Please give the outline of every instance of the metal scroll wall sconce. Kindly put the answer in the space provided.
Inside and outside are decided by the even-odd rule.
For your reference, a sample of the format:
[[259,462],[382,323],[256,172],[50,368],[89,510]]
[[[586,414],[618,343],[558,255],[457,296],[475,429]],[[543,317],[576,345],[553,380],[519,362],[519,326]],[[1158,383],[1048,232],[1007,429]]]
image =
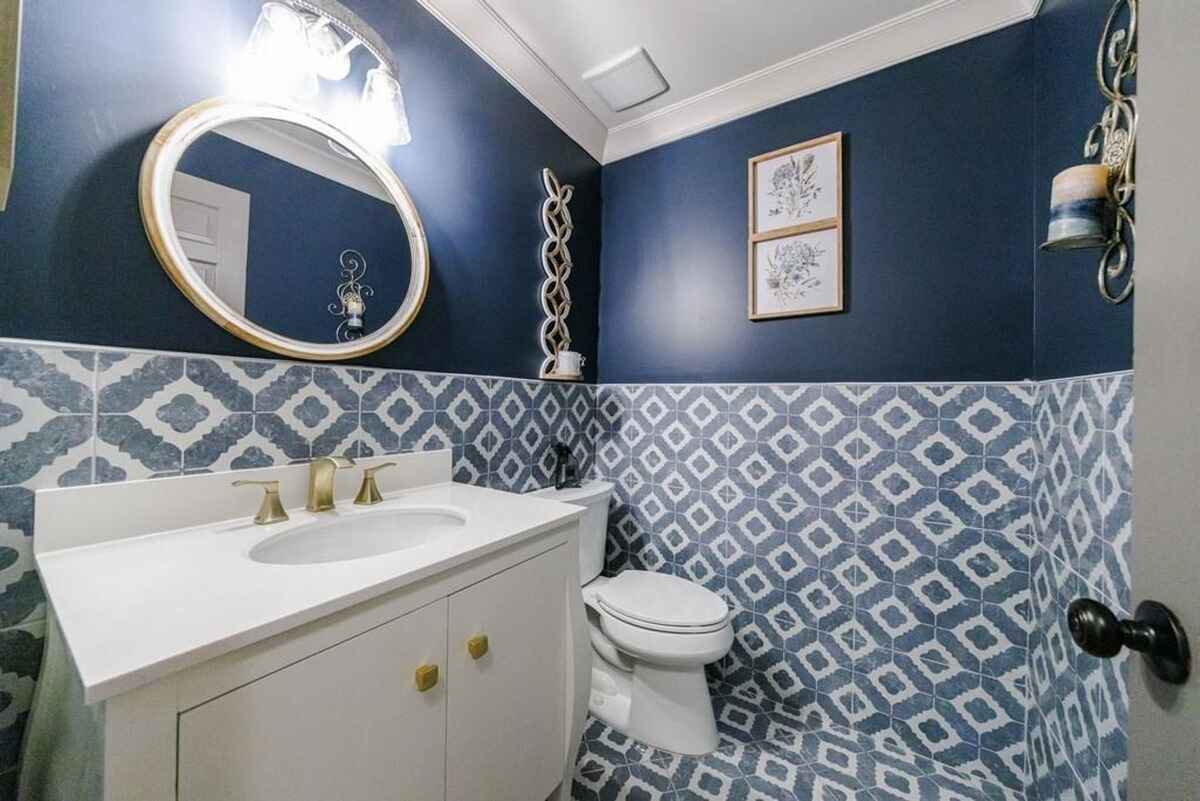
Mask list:
[[376,148],[408,144],[412,138],[395,60],[391,51],[374,29],[336,0],[283,0],[264,3],[239,63],[234,70],[234,93],[283,104],[304,104],[315,100],[320,93],[320,79],[337,83],[351,75],[351,54],[360,47],[374,58],[376,66],[368,71],[358,105],[337,110],[338,126]]
[[365,332],[366,298],[373,296],[375,290],[370,286],[360,282],[367,270],[366,259],[357,251],[348,249],[342,252],[339,258],[340,268],[340,276],[343,280],[336,289],[337,301],[328,305],[329,312],[336,317],[343,318],[336,330],[336,340],[342,343],[360,338]]
[[[1099,292],[1106,301],[1117,305],[1130,297],[1134,288],[1132,254],[1135,237],[1134,219],[1130,208],[1135,191],[1134,168],[1138,115],[1136,95],[1128,90],[1137,70],[1137,31],[1139,0],[1117,0],[1110,10],[1097,54],[1096,75],[1100,89],[1108,104],[1100,119],[1089,132],[1084,147],[1085,158],[1100,158],[1100,163],[1081,165],[1065,170],[1056,177],[1052,188],[1049,236],[1042,249],[1053,250],[1103,248],[1097,279]],[[1123,11],[1128,12],[1125,28],[1117,27]]]
[[568,244],[574,228],[568,205],[573,195],[573,186],[561,184],[552,169],[543,168],[542,179],[547,196],[542,205],[542,221],[546,236],[541,249],[542,266],[545,277],[541,286],[541,304],[546,317],[540,328],[541,346],[545,355],[539,374],[539,378],[557,380],[580,380],[583,357],[570,350],[571,342],[567,321],[571,308],[571,297],[566,283],[574,267]]

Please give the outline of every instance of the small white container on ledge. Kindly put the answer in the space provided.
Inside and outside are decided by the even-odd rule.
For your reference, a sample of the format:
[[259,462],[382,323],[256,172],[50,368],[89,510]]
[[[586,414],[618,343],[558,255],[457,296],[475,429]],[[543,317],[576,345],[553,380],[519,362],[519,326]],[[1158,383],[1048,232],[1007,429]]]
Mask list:
[[557,353],[553,371],[546,375],[545,378],[564,380],[579,380],[582,376],[582,368],[586,360],[584,356],[577,352],[564,350]]

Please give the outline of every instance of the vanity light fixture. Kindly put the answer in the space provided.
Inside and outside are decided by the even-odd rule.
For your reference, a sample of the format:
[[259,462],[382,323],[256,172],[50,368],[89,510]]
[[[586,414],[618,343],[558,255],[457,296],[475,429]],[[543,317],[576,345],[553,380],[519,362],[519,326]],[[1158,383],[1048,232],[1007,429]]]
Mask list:
[[351,73],[351,53],[360,46],[375,58],[378,65],[368,71],[359,103],[341,122],[355,135],[375,145],[394,146],[411,142],[411,132],[393,54],[381,37],[359,17],[336,0],[271,0],[263,5],[236,72],[236,93],[284,104],[311,102],[320,95],[320,79],[333,82],[345,80]]
[[303,101],[312,99],[319,94],[319,83],[309,54],[304,16],[281,2],[268,2],[262,7],[257,21],[245,46],[244,63],[239,66],[239,79],[244,92],[275,101]]
[[400,84],[384,67],[377,67],[368,72],[361,100],[362,124],[374,139],[388,145],[406,145],[412,140]]

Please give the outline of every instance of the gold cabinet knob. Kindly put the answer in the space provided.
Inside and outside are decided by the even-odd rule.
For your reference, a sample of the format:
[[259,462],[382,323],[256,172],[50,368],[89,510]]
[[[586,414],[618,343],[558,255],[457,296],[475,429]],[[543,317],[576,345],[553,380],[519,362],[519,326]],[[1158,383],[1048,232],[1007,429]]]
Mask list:
[[489,643],[487,635],[477,635],[467,640],[467,649],[472,658],[477,660],[483,657],[489,651]]
[[415,670],[415,680],[416,688],[421,692],[425,692],[431,689],[437,685],[439,678],[439,670],[437,665],[422,665]]

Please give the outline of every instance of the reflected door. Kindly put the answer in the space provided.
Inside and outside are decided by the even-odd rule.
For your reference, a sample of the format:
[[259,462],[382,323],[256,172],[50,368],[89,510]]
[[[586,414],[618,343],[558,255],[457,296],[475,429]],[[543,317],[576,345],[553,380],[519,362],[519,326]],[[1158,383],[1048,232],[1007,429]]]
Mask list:
[[172,185],[172,209],[177,233],[188,259],[207,285],[237,313],[245,314],[246,280],[250,203],[250,194],[177,171]]

